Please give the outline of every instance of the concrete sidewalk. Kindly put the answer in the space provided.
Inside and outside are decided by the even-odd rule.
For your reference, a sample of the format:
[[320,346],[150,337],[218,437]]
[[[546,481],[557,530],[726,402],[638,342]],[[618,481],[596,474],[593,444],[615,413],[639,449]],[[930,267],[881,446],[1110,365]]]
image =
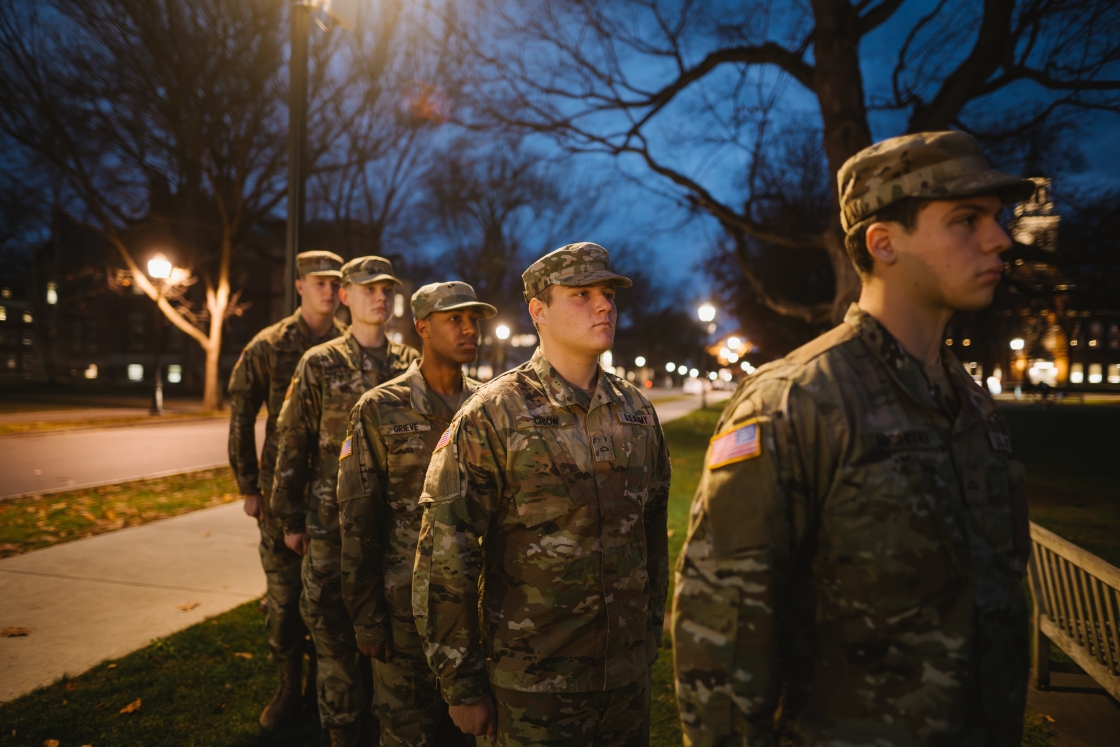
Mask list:
[[[0,702],[8,701],[68,674],[77,675],[106,659],[117,658],[148,644],[153,638],[165,636],[263,595],[266,583],[257,552],[258,532],[255,521],[243,514],[241,501],[28,553],[0,561],[0,627],[21,627],[31,629],[27,637],[0,638]],[[178,606],[198,605],[184,612]]]
[[1059,747],[1109,747],[1120,743],[1120,705],[1088,675],[1056,672],[1051,671],[1051,687],[1043,692],[1031,687],[1028,691],[1028,705],[1035,711],[1054,720],[1051,724]]
[[[237,502],[0,560],[0,627],[30,628],[29,637],[0,638],[0,702],[11,700],[67,674],[77,676],[103,660],[120,657],[146,645],[154,638],[163,637],[264,594],[265,580],[257,553],[258,529]],[[70,434],[64,453],[95,450],[108,438],[129,434],[143,437],[138,443],[120,444],[106,453],[130,455],[130,465],[137,460],[137,452],[153,452],[153,438],[168,428],[150,427]],[[699,396],[668,397],[655,407],[663,423],[688,414],[700,406]],[[9,454],[17,464],[29,465],[29,458]],[[210,438],[224,450],[223,432]],[[33,439],[4,439],[7,447]],[[224,423],[190,425],[195,427],[226,428]],[[726,398],[727,393],[714,392],[708,401]],[[178,605],[199,604],[185,612]],[[263,418],[258,418],[258,429],[263,429]]]

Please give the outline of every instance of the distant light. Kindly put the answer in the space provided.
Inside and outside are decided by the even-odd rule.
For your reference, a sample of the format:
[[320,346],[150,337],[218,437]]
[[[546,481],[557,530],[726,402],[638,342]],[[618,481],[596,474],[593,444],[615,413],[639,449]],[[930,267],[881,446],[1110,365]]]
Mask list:
[[402,332],[390,332],[387,336],[391,341],[397,344],[403,344],[404,340]]
[[157,254],[148,261],[148,272],[149,276],[155,279],[166,279],[170,277],[172,272],[172,264],[163,254]]
[[642,356],[637,356],[634,360],[635,366],[639,367],[644,367],[646,364],[646,359]]
[[46,290],[46,303],[49,305],[56,305],[58,300],[57,287],[55,283],[47,283]]
[[139,364],[129,364],[127,367],[127,376],[130,381],[138,382],[143,380],[143,365]]
[[699,374],[699,373],[698,369],[694,368],[693,368],[688,371],[690,377],[693,378],[698,378]]
[[1015,338],[1010,341],[1010,348],[1013,350],[1023,350],[1025,346],[1025,341],[1021,338]]
[[730,349],[726,347],[724,347],[719,350],[719,356],[725,359],[728,359],[732,353]]
[[609,371],[613,371],[613,356],[612,351],[608,350],[600,355],[599,360],[602,368]]
[[1090,384],[1100,384],[1103,380],[1103,368],[1101,364],[1097,363],[1089,364],[1089,371],[1088,380]]
[[98,376],[98,369],[97,365],[91,363],[83,373],[85,379],[96,379]]
[[719,377],[723,380],[727,382],[731,381],[733,377],[731,370],[726,368],[724,368],[719,370]]
[[716,308],[710,304],[705,303],[699,307],[697,311],[699,319],[703,322],[710,322],[714,320],[716,315]]
[[756,370],[748,361],[744,360],[740,365],[741,370],[748,374],[748,375],[752,373]]
[[33,317],[30,312],[24,312],[22,315],[22,321],[25,323],[32,323]]
[[962,339],[962,345],[967,347],[971,345],[971,340],[967,338],[966,337],[963,341]]
[[708,377],[710,380],[714,381],[718,378],[718,374],[717,373],[713,371],[714,372],[709,372]]
[[405,313],[405,297],[401,294],[395,294],[394,298],[393,313],[394,317],[402,317]]
[[994,376],[989,376],[986,380],[988,390],[993,395],[998,395],[1002,393],[1002,388],[1000,380]]
[[733,350],[738,350],[741,344],[740,338],[736,337],[730,337],[727,341],[727,347]]
[[482,381],[487,381],[493,378],[493,368],[489,365],[482,365],[477,368],[477,378]]
[[509,327],[503,324],[497,326],[495,330],[495,334],[497,338],[501,340],[505,340],[510,337],[511,331]]
[[0,306],[0,321],[6,321],[7,317],[6,313],[6,309],[4,306]]
[[948,346],[952,346],[953,344],[953,338],[949,338],[945,340],[945,345]]
[[676,365],[672,362],[670,362],[666,364],[666,370],[671,373],[675,371],[676,369]]
[[1084,381],[1084,371],[1082,363],[1076,363],[1071,365],[1070,376],[1070,382],[1073,384],[1082,384]]
[[182,378],[182,366],[177,364],[168,365],[167,382],[173,384],[181,383]]
[[727,357],[728,362],[732,364],[736,363],[739,359],[739,355],[737,353],[731,352]]

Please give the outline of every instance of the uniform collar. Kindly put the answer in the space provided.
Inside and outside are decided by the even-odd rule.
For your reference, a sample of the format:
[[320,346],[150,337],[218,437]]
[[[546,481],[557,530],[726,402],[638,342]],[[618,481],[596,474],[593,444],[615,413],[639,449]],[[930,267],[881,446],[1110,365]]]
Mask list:
[[302,308],[298,306],[294,313],[283,321],[293,326],[297,329],[299,334],[308,345],[318,342],[323,342],[341,335],[346,329],[336,318],[332,318],[332,327],[322,336],[316,336],[307,324],[305,320],[302,316]]
[[[409,389],[411,406],[414,411],[425,416],[436,417],[432,403],[433,398],[441,396],[432,390],[421,373],[418,361],[414,361],[406,373]],[[477,388],[477,382],[463,375],[463,387],[456,411]]]
[[[936,404],[930,391],[928,380],[919,362],[905,350],[893,335],[876,319],[853,303],[846,314],[844,322],[853,327],[877,359],[890,373],[895,382],[916,402],[927,408],[936,409]],[[947,352],[943,345],[942,354]]]
[[[570,407],[576,405],[577,401],[572,393],[571,386],[565,379],[556,372],[538,347],[528,364],[537,375],[552,405],[556,407]],[[624,401],[623,395],[612,380],[601,368],[597,367],[598,374],[595,392],[589,405],[589,411],[602,404],[610,402],[621,405]]]
[[[385,355],[378,373],[381,380],[386,380],[392,372],[392,361],[404,358],[405,346],[386,338]],[[353,336],[352,329],[348,327],[341,336],[354,361],[359,365],[355,367],[362,371],[361,362],[367,356],[362,347]]]

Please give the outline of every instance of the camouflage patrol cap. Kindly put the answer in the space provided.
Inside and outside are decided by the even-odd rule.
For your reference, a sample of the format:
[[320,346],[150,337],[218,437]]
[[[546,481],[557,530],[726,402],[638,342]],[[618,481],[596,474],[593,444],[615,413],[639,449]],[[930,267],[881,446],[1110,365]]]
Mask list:
[[842,227],[847,232],[887,205],[907,197],[937,200],[952,200],[982,194],[996,194],[1008,201],[1015,202],[1029,198],[1035,187],[1032,181],[990,169],[977,140],[963,131],[921,132],[888,139],[864,149],[847,160],[838,173]]
[[376,256],[364,256],[355,258],[343,265],[341,270],[342,284],[348,284],[365,285],[388,280],[401,285],[400,280],[395,276],[391,262],[387,259]]
[[310,251],[297,254],[296,258],[297,276],[326,276],[341,277],[340,270],[343,264],[342,258],[332,252],[324,251]]
[[473,307],[478,309],[484,319],[497,315],[497,310],[494,306],[478,301],[474,288],[465,282],[452,281],[428,284],[417,290],[411,298],[411,306],[415,319],[424,319],[433,313]]
[[550,285],[558,285],[568,287],[580,287],[594,284],[606,280],[613,280],[615,285],[629,288],[632,284],[631,280],[612,271],[609,266],[610,252],[598,245],[587,241],[567,245],[551,252],[534,262],[522,275],[524,286],[524,299],[529,301]]

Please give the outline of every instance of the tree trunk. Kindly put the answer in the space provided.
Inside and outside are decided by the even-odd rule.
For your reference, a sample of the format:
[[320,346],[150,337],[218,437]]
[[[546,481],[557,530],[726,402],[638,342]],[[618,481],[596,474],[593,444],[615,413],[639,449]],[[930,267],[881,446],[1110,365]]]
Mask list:
[[[836,174],[847,159],[872,143],[867,117],[859,54],[860,33],[858,11],[846,0],[812,0],[816,24],[814,34],[814,89],[820,105],[823,127],[823,143],[831,174]],[[835,273],[835,293],[833,301],[833,321],[839,324],[851,302],[858,298],[860,287],[859,277],[846,253],[839,218],[838,193],[832,188],[833,216],[830,228],[823,240]]]

